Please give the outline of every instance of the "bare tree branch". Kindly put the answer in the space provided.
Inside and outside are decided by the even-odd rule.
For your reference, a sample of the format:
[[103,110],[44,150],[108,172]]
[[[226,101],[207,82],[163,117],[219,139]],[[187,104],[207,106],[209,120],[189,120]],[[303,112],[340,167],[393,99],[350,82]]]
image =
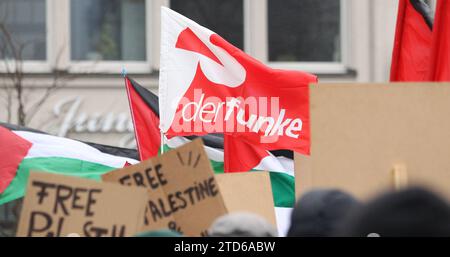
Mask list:
[[[11,79],[10,76],[6,75],[2,77],[2,83],[5,90],[6,95],[5,98],[5,103],[7,114],[7,122],[11,122],[12,116],[12,105],[13,91],[11,85],[11,83],[6,81]],[[1,37],[1,39],[0,52],[1,56],[5,57],[7,52],[7,46],[3,37]],[[9,69],[9,65],[6,60],[7,59],[3,59],[6,71],[6,74],[10,74]]]
[[30,106],[29,110],[27,113],[27,117],[26,124],[30,123],[31,121],[39,111],[45,102],[52,93],[61,88],[65,86],[67,82],[74,79],[79,76],[76,74],[71,74],[65,71],[60,69],[60,62],[62,58],[64,51],[64,46],[58,52],[56,57],[54,66],[52,70],[52,82],[50,86],[46,88],[44,93],[34,104]]
[[[3,85],[0,85],[0,89],[5,89],[6,96],[5,98],[7,113],[7,122],[12,122],[13,112],[16,112],[17,119],[17,123],[24,126],[30,123],[45,103],[48,98],[58,89],[66,85],[67,82],[79,76],[79,74],[70,74],[65,70],[60,69],[60,63],[64,50],[64,46],[58,53],[50,74],[52,81],[50,85],[45,88],[41,96],[36,98],[37,100],[31,104],[28,98],[28,92],[38,89],[37,87],[25,85],[25,79],[27,75],[24,70],[24,50],[31,42],[22,43],[16,40],[6,24],[8,11],[3,11],[9,8],[5,8],[5,2],[0,2],[0,35],[0,64],[3,64],[3,70],[0,71]],[[21,206],[21,200],[17,200],[0,206],[0,210],[2,213],[0,223],[0,235],[14,236]]]
[[[46,87],[44,93],[31,106],[26,106],[27,101],[23,100],[26,98],[24,80],[25,74],[23,68],[23,53],[24,49],[29,42],[26,44],[15,42],[5,23],[0,23],[0,35],[2,35],[2,53],[6,71],[6,75],[10,80],[12,85],[12,89],[8,89],[7,95],[8,115],[8,121],[11,121],[12,107],[12,99],[15,98],[17,102],[17,116],[18,124],[23,125],[29,124],[41,108],[51,94],[58,89],[66,85],[68,81],[75,79],[78,75],[74,74],[70,74],[59,68],[65,46],[58,51],[51,73],[52,77],[52,81],[50,85]],[[10,52],[12,54],[13,60],[8,59],[7,57]],[[28,91],[34,91],[33,87],[28,87]]]
[[[23,79],[24,75],[23,70],[23,55],[24,45],[14,41],[14,40],[9,30],[8,30],[5,21],[0,24],[0,32],[2,35],[3,40],[5,44],[4,48],[5,50],[4,60],[6,71],[12,81],[13,87],[15,91],[15,97],[17,101],[18,106],[17,110],[17,114],[18,124],[25,125],[25,121],[26,115],[24,110],[23,93]],[[9,61],[6,55],[10,52],[13,58],[14,69],[12,71],[9,66]]]

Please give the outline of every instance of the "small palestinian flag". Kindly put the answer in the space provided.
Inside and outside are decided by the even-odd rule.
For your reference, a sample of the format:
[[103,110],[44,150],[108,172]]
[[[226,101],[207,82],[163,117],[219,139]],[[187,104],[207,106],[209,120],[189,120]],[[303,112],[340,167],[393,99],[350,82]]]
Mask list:
[[101,175],[112,170],[123,167],[128,163],[133,164],[137,163],[137,154],[136,150],[127,149],[90,143],[85,143],[78,141],[46,134],[38,131],[16,126],[10,124],[0,123],[0,140],[1,144],[0,151],[1,160],[0,165],[0,205],[24,196],[26,186],[30,170],[47,172],[86,178],[100,181]]

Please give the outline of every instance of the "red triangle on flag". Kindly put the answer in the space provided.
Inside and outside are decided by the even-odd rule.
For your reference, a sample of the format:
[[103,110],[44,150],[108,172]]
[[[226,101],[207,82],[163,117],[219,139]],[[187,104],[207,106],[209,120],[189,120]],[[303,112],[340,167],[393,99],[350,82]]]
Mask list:
[[0,194],[6,189],[14,178],[16,174],[18,168],[20,164],[24,158],[27,154],[32,145],[32,143],[26,140],[7,129],[1,126],[0,127],[0,140],[1,144],[0,151],[1,160],[0,165]]
[[160,147],[161,140],[159,126],[159,118],[152,108],[148,105],[137,91],[136,88],[139,85],[135,85],[127,76],[125,80],[131,114],[134,127],[135,135],[140,158],[141,161],[148,159],[157,155]]

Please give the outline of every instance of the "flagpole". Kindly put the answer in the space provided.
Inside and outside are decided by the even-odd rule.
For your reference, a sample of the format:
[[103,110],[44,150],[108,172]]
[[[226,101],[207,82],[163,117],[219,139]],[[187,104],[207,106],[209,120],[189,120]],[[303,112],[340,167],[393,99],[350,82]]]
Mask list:
[[161,149],[161,154],[165,153],[164,152],[164,133],[161,131],[160,135],[161,133],[161,144],[160,149],[161,147],[160,151]]

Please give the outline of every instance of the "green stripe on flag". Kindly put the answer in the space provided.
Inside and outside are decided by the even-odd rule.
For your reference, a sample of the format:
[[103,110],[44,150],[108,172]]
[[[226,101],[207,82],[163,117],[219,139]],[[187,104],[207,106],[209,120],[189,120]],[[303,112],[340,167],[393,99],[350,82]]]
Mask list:
[[25,158],[20,164],[15,177],[7,188],[0,196],[0,205],[13,200],[23,197],[25,193],[30,170],[73,176],[101,181],[101,175],[116,168],[76,159],[59,157],[37,157],[35,158]]
[[287,174],[278,172],[269,172],[270,176],[273,193],[274,199],[274,205],[277,207],[288,207],[292,208],[295,204],[295,178]]

